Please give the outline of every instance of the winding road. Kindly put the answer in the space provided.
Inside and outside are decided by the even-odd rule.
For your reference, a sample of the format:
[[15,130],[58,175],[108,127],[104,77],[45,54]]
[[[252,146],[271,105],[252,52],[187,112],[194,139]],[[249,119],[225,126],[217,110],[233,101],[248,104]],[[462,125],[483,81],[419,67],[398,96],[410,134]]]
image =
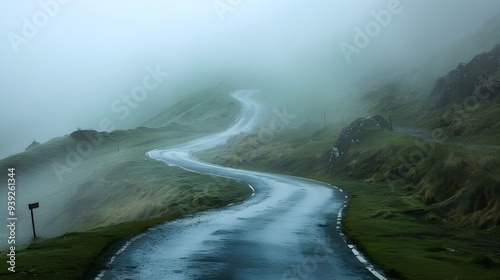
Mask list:
[[125,245],[110,262],[107,269],[95,279],[218,279],[301,279],[385,279],[345,238],[341,231],[340,222],[347,198],[340,189],[320,182],[289,176],[234,169],[204,162],[194,157],[192,153],[226,143],[229,137],[244,132],[250,132],[261,116],[262,108],[252,97],[255,91],[243,90],[232,94],[244,107],[238,119],[228,130],[179,145],[149,152],[150,157],[193,172],[231,178],[248,184],[254,191],[252,197],[238,204],[189,216],[154,227]]

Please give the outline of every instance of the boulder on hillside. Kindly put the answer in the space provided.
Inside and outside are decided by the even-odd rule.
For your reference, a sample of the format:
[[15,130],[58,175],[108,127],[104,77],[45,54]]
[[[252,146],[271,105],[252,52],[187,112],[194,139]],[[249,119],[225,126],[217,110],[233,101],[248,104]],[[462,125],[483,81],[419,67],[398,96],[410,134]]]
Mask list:
[[391,129],[391,126],[387,120],[383,117],[379,115],[375,115],[367,118],[358,118],[347,127],[343,129],[333,148],[332,149],[330,159],[330,167],[334,166],[338,158],[346,154],[351,147],[361,140],[362,136],[362,132],[361,128],[386,129]]
[[428,104],[429,108],[434,109],[439,109],[452,104],[460,104],[472,97],[476,97],[478,101],[484,102],[489,102],[498,96],[499,90],[498,80],[500,69],[500,43],[493,50],[478,55],[466,64],[461,63],[453,70],[446,75],[437,79],[429,97]]
[[348,126],[352,127],[356,127],[375,128],[390,129],[391,127],[389,123],[383,117],[379,115],[375,115],[367,118],[359,118],[353,122]]

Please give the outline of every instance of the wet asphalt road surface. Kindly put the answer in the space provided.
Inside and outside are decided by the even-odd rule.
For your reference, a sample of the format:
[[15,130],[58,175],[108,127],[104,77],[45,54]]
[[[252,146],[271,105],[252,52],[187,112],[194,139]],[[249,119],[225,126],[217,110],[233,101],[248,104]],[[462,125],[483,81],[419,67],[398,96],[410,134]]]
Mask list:
[[253,91],[237,91],[232,96],[242,103],[244,109],[238,120],[226,131],[172,147],[150,151],[149,156],[172,166],[176,166],[194,172],[232,178],[248,184],[254,191],[253,196],[242,203],[189,216],[151,228],[142,236],[129,244],[125,250],[115,257],[100,279],[282,279],[377,279],[353,253],[344,240],[337,224],[328,221],[337,216],[346,203],[346,196],[337,188],[323,183],[290,176],[233,169],[204,162],[191,155],[195,152],[225,143],[228,138],[241,132],[249,132],[259,120],[262,107],[251,98]]

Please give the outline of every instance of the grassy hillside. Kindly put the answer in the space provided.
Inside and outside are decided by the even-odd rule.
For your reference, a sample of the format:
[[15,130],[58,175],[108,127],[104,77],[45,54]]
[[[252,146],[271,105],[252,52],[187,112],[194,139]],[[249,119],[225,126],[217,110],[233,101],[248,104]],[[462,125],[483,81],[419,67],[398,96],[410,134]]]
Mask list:
[[232,90],[222,84],[215,87],[204,90],[191,96],[187,97],[176,104],[140,124],[146,127],[160,127],[172,123],[184,126],[188,126],[200,131],[211,131],[223,129],[227,124],[231,123],[235,120],[241,109],[237,101],[230,97],[227,93]]
[[343,130],[339,122],[321,125],[316,122],[304,123],[301,127],[284,129],[274,134],[272,141],[259,142],[259,135],[241,135],[234,138],[224,147],[201,153],[202,158],[225,165],[283,173],[312,178],[338,185],[352,195],[344,225],[348,235],[366,252],[369,257],[396,278],[421,279],[499,279],[500,265],[500,126],[498,119],[500,108],[498,67],[499,49],[498,45],[493,51],[476,56],[470,63],[459,66],[444,77],[437,79],[433,86],[409,86],[399,81],[358,94],[350,113],[362,117],[374,115],[391,116],[396,131],[356,127],[358,137],[346,154],[331,164],[332,148]]
[[391,115],[395,127],[402,126],[414,125],[416,119],[421,114],[421,110],[428,94],[428,88],[424,87],[409,87],[403,84],[396,82],[371,90],[364,93],[360,93],[352,110],[353,110],[354,119],[361,116],[380,115],[384,116],[387,120]]
[[462,63],[442,77],[434,77],[434,82],[429,85],[425,84],[417,85],[405,82],[403,77],[386,85],[363,92],[357,94],[355,106],[350,109],[354,114],[353,120],[358,117],[380,114],[387,118],[391,115],[395,127],[410,126],[438,132],[443,131],[441,136],[433,140],[440,142],[459,142],[472,144],[493,145],[500,143],[500,124],[497,117],[500,112],[500,98],[498,98],[500,91],[500,45],[496,45],[492,50],[477,55],[465,64]]
[[[189,107],[192,113],[169,120],[164,113],[150,122],[166,124],[156,128],[139,127],[134,129],[109,132],[72,133],[74,137],[67,135],[30,148],[25,152],[13,155],[0,161],[1,170],[16,167],[18,217],[17,244],[29,242],[31,238],[31,223],[29,211],[25,205],[36,201],[40,202],[40,208],[35,210],[38,240],[19,252],[18,259],[19,265],[17,274],[6,273],[7,265],[4,261],[0,268],[5,279],[31,279],[35,273],[41,279],[79,279],[85,271],[109,243],[143,230],[149,225],[179,216],[229,204],[243,199],[251,193],[247,186],[230,180],[190,173],[147,157],[146,153],[153,149],[177,144],[205,135],[200,128],[190,126],[196,118],[207,121],[203,124],[203,131],[220,130],[230,125],[240,108],[238,103],[218,89],[211,89],[198,94],[193,98],[170,107],[167,112],[186,112]],[[68,232],[77,232],[55,239],[48,239]],[[61,260],[69,260],[73,265],[61,265]],[[2,189],[0,195],[6,199],[6,189]],[[0,178],[5,181],[7,174],[1,173]],[[5,229],[1,229],[0,234],[5,235]],[[2,256],[6,252],[2,244]]]
[[176,216],[168,216],[162,218],[152,219],[141,221],[130,222],[84,232],[68,233],[56,238],[39,240],[35,241],[28,247],[16,253],[16,273],[9,272],[4,264],[2,264],[0,275],[2,279],[20,280],[35,279],[46,280],[63,279],[67,280],[94,279],[92,276],[97,275],[98,270],[104,267],[110,256],[108,253],[102,254],[108,249],[116,251],[124,244],[124,240],[156,224],[176,218]]
[[249,145],[257,135],[241,135],[232,139],[227,146],[200,153],[201,158],[224,165],[291,174],[316,179],[334,184],[348,191],[352,197],[345,222],[346,231],[365,251],[372,259],[398,278],[421,279],[494,279],[500,271],[500,254],[498,202],[500,198],[492,195],[498,188],[490,183],[499,181],[500,168],[499,151],[470,149],[458,146],[436,144],[435,151],[416,165],[400,169],[404,172],[400,175],[398,169],[404,165],[404,160],[419,147],[416,143],[419,139],[400,133],[374,129],[365,130],[361,141],[352,148],[337,169],[331,169],[329,163],[331,147],[340,133],[340,128],[325,128],[310,124],[299,128],[278,132],[269,144]]
[[[153,149],[178,144],[203,135],[199,129],[188,126],[196,119],[205,120],[203,130],[215,130],[224,128],[232,123],[241,106],[219,87],[203,91],[186,100],[172,106],[165,111],[171,113],[182,112],[186,113],[169,120],[164,112],[150,121],[155,123],[166,122],[160,128],[140,127],[124,131],[102,132],[92,132],[79,138],[68,135],[56,138],[18,154],[11,156],[0,161],[1,170],[13,167],[17,169],[17,179],[20,185],[18,198],[23,204],[29,201],[40,201],[42,207],[39,212],[40,236],[54,236],[70,230],[82,230],[137,219],[157,217],[175,211],[165,206],[177,203],[189,195],[183,192],[203,191],[206,196],[214,182],[206,177],[185,172],[149,158],[145,154]],[[0,178],[3,180],[7,174],[1,173]],[[28,215],[23,210],[19,215]],[[189,112],[196,113],[193,117]]]

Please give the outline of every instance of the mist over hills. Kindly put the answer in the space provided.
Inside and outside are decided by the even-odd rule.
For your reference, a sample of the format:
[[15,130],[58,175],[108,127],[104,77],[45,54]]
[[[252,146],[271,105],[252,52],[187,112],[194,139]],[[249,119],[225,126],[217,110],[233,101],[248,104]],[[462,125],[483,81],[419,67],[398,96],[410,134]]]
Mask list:
[[[275,109],[295,116],[290,123],[273,131],[272,141],[259,141],[259,130],[268,125],[265,120],[252,133],[235,136],[225,146],[203,155],[219,164],[302,176],[340,185],[354,195],[346,225],[348,233],[359,241],[377,262],[385,265],[388,271],[419,276],[421,267],[433,267],[441,271],[443,263],[454,272],[492,274],[500,268],[498,234],[500,222],[499,161],[500,125],[499,120],[500,16],[485,20],[497,10],[479,11],[478,5],[463,1],[415,4],[403,2],[407,17],[393,15],[391,24],[348,62],[339,50],[339,43],[352,40],[357,28],[373,21],[373,14],[388,9],[386,1],[365,2],[367,10],[353,11],[354,4],[307,4],[275,6],[256,1],[240,8],[242,19],[235,18],[234,26],[225,18],[222,30],[198,27],[196,35],[210,42],[203,46],[193,36],[183,42],[168,49],[176,55],[159,55],[161,62],[175,61],[173,68],[156,63],[158,57],[151,56],[147,63],[140,56],[145,49],[162,53],[165,41],[151,41],[135,50],[140,62],[110,67],[94,76],[101,76],[100,83],[90,77],[88,82],[98,87],[72,88],[71,95],[55,96],[45,87],[39,88],[43,94],[32,99],[41,109],[26,107],[39,117],[36,125],[27,121],[30,117],[17,120],[5,127],[19,126],[19,140],[1,151],[8,156],[0,161],[0,170],[15,167],[18,171],[20,205],[39,201],[41,206],[37,215],[40,236],[47,237],[152,218],[176,217],[241,201],[249,195],[248,187],[242,184],[185,172],[148,158],[145,153],[156,148],[177,144],[224,129],[236,119],[242,108],[227,93],[240,88],[261,88],[259,100],[267,106],[268,119]],[[334,13],[351,12],[335,36],[320,32],[331,15],[327,7],[340,8]],[[332,148],[346,126],[355,132],[345,143],[339,160],[332,165]],[[28,211],[20,211],[19,242],[28,243],[31,237]],[[291,15],[318,15],[318,22],[304,23],[282,16],[280,7]],[[459,8],[449,22],[441,15],[452,2]],[[373,115],[378,121],[374,127],[364,127],[366,122],[353,120]],[[264,7],[272,8],[255,27],[252,17],[263,12]],[[53,116],[41,117],[41,111],[50,111],[59,106],[65,110],[51,112],[62,121],[54,121]],[[162,18],[163,14],[154,12],[145,27]],[[179,17],[170,14],[175,23],[187,23],[185,14]],[[272,31],[260,33],[253,28],[269,26]],[[128,49],[120,54],[124,60],[133,56]],[[1,93],[11,89],[11,84],[1,83]],[[384,117],[393,121],[394,131],[379,128],[390,128]],[[484,1],[485,6],[497,8],[498,2]],[[28,56],[33,55],[34,44],[26,46]],[[145,64],[138,70],[115,70],[130,67]],[[93,2],[78,7],[101,7]],[[75,80],[85,78],[84,72],[77,74]],[[102,10],[100,21],[108,23]],[[179,4],[186,13],[192,8]],[[449,27],[462,19],[463,25]],[[46,84],[55,83],[44,75]],[[21,91],[33,90],[24,84]],[[155,32],[167,26],[160,23]],[[136,95],[149,88],[146,95]],[[80,99],[85,91],[93,92]],[[429,22],[422,20],[428,12]]]
[[[100,123],[105,118],[110,119],[117,129],[134,128],[144,120],[192,93],[222,82],[238,88],[261,88],[269,95],[296,106],[309,107],[331,103],[339,104],[351,100],[351,94],[360,88],[364,89],[430,60],[435,63],[440,60],[432,58],[456,48],[448,46],[466,36],[486,30],[483,22],[497,14],[499,1],[485,0],[478,2],[445,0],[434,3],[419,1],[400,1],[402,12],[391,16],[391,21],[370,42],[368,46],[352,56],[352,63],[348,63],[339,46],[343,42],[353,44],[357,28],[363,29],[374,20],[373,14],[388,9],[388,0],[344,2],[322,0],[312,4],[303,0],[270,2],[262,0],[242,3],[220,17],[211,0],[174,2],[152,0],[123,2],[118,9],[113,3],[91,0],[63,5],[47,25],[37,29],[36,36],[19,45],[17,53],[10,39],[12,34],[23,36],[24,18],[33,22],[33,14],[43,10],[39,3],[1,2],[0,11],[4,24],[0,28],[7,37],[0,44],[3,63],[0,67],[0,94],[10,102],[2,103],[1,118],[1,125],[0,158],[24,150],[34,139],[42,143],[80,127],[100,130]],[[141,85],[151,68],[170,74],[154,90],[148,91],[147,98],[139,102],[132,99],[129,114],[123,119],[123,111],[114,112],[111,106],[123,108],[126,104],[122,95],[130,95],[134,88]],[[464,59],[488,49],[489,41],[465,40],[473,46],[460,45]],[[450,60],[438,63],[420,73],[447,71],[458,64],[454,55]],[[15,132],[16,141],[10,141],[7,137],[9,131]],[[413,80],[411,75],[405,79]],[[349,104],[340,107],[348,108]]]
[[[146,123],[155,124],[154,129],[142,126],[134,129],[107,131],[80,130],[31,147],[27,151],[16,154],[0,160],[0,169],[16,168],[17,205],[22,206],[38,201],[41,205],[36,214],[38,235],[43,238],[54,237],[68,232],[81,231],[117,224],[128,221],[182,215],[217,206],[226,205],[236,199],[240,199],[245,196],[248,188],[227,180],[219,180],[201,175],[194,175],[150,158],[145,153],[157,148],[178,144],[227,127],[235,120],[241,108],[223,87],[211,87],[167,108],[163,113],[149,119]],[[18,209],[18,245],[26,244],[31,238],[29,211]],[[0,197],[7,197],[7,188],[2,188],[0,192]],[[6,228],[1,228],[0,238],[7,236]],[[7,173],[0,173],[0,180],[7,181]],[[183,112],[186,114],[170,115],[169,112]],[[5,220],[7,214],[4,210],[0,215]],[[204,110],[193,110],[201,107],[209,107]],[[201,119],[206,122],[196,122]],[[7,244],[2,244],[1,250]]]
[[500,176],[500,124],[498,116],[500,112],[500,44],[479,53],[422,85],[411,83],[401,75],[395,75],[380,84],[355,93],[352,101],[355,105],[343,111],[345,119],[332,114],[338,107],[331,103],[320,108],[325,110],[298,115],[294,124],[276,131],[272,141],[259,141],[258,132],[236,136],[224,146],[202,153],[202,159],[225,166],[273,172],[310,178],[342,186],[350,198],[345,225],[348,235],[364,248],[370,258],[385,268],[385,273],[396,279],[449,279],[450,275],[459,275],[465,279],[494,279],[500,270]]
[[432,57],[429,61],[427,67],[427,74],[430,79],[430,75],[437,76],[441,76],[446,72],[455,67],[460,63],[465,63],[471,60],[475,56],[482,52],[489,51],[499,43],[500,31],[500,14],[497,14],[496,16],[486,19],[483,25],[477,29],[474,33],[465,36],[456,42],[451,44],[442,50],[440,54]]

